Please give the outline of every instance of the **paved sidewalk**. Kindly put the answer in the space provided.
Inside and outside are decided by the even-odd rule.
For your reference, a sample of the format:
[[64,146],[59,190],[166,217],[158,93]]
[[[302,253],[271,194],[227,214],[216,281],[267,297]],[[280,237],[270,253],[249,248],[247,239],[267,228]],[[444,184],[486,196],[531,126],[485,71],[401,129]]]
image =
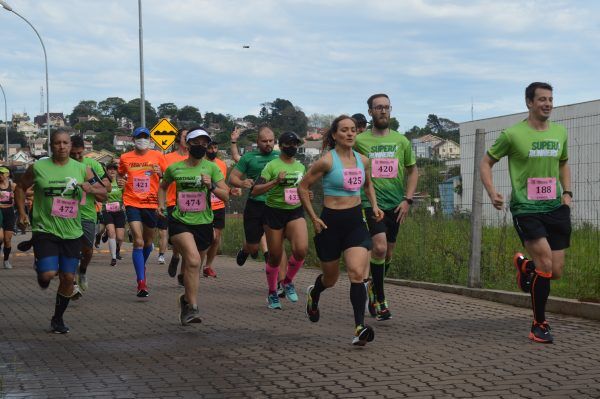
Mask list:
[[493,398],[539,397],[562,398],[600,398],[600,322],[549,314],[556,342],[552,345],[535,344],[526,339],[531,316],[528,310],[450,294],[389,285],[386,289],[394,319],[384,322],[368,321],[375,329],[375,341],[363,348],[350,346],[353,323],[347,279],[321,295],[321,322],[311,324],[304,314],[304,289],[313,281],[318,271],[304,268],[296,281],[301,300],[294,305],[283,299],[283,311],[267,310],[263,265],[251,261],[239,268],[231,258],[219,257],[216,263],[217,279],[201,279],[200,308],[204,323],[182,328],[178,323],[176,300],[182,290],[166,272],[167,265],[158,266],[155,252],[148,261],[150,296],[146,301],[135,297],[135,277],[128,250],[117,267],[110,267],[106,249],[96,255],[88,272],[90,289],[80,301],[72,302],[64,317],[72,332],[66,335],[47,334],[57,284],[55,280],[47,291],[40,290],[33,275],[31,254],[14,254],[12,270],[0,269],[0,398],[32,397],[155,398],[179,397],[196,398],[331,398],[335,397],[434,398],[488,397]]

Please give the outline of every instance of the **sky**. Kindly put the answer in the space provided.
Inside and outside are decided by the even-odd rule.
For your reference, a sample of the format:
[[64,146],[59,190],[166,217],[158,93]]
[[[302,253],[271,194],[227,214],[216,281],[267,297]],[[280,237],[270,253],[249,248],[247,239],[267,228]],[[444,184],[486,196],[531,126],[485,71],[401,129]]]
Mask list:
[[[145,97],[154,107],[167,102],[198,107],[203,115],[206,111],[237,115],[257,114],[262,103],[284,97],[308,114],[367,113],[366,99],[373,93],[388,93],[401,130],[425,125],[428,113],[461,122],[477,119],[525,111],[524,88],[532,81],[548,81],[554,86],[555,106],[600,99],[600,2],[569,0],[508,1],[358,0],[142,0],[144,44]],[[140,96],[137,0],[7,0],[14,10],[27,18],[38,29],[47,49],[49,69],[50,111],[68,114],[79,101],[121,97],[127,101]],[[43,53],[34,31],[19,17],[0,8],[0,82],[6,93],[9,113],[26,111],[32,116],[40,113],[40,87],[45,85]],[[2,104],[0,119],[5,119]]]

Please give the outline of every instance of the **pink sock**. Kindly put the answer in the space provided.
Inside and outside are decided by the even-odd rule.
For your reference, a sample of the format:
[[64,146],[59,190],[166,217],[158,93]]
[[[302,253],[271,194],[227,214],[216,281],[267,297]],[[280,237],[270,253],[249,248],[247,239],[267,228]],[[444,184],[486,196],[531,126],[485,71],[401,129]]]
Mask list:
[[279,266],[272,266],[268,263],[266,263],[266,271],[267,281],[270,295],[271,294],[276,293],[277,289],[278,274],[279,270]]
[[288,267],[285,279],[284,280],[284,285],[290,284],[293,280],[300,269],[304,263],[304,260],[299,261],[295,259],[293,255],[292,254],[288,260]]

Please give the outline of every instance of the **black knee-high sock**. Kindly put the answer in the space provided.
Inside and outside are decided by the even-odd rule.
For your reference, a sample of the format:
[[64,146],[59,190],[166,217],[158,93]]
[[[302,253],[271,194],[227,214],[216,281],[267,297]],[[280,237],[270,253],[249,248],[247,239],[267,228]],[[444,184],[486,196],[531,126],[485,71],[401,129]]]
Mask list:
[[56,298],[55,308],[55,312],[53,318],[58,320],[62,320],[63,315],[70,301],[70,297],[66,297],[62,295],[59,293],[57,293]]
[[355,325],[364,325],[365,302],[367,298],[363,283],[351,283],[350,290],[350,298],[352,305],[354,313]]
[[3,251],[4,253],[4,261],[7,261],[9,258],[12,248],[13,247],[4,247]]
[[120,255],[121,245],[122,244],[117,243],[116,248],[116,255]]
[[385,269],[384,274],[384,276],[387,276],[391,266],[391,260],[387,260],[387,258],[384,264]]
[[537,323],[543,323],[545,320],[545,308],[550,291],[550,278],[542,276],[536,272],[532,282],[531,295],[532,299],[532,303],[534,318]]
[[385,300],[384,289],[385,265],[382,259],[380,264],[373,263],[373,261],[370,263],[372,278],[376,296],[378,302],[382,302]]
[[313,300],[313,301],[318,302],[320,298],[320,294],[326,289],[322,282],[322,278],[323,274],[320,274],[316,279],[314,285],[314,287],[311,292],[311,296]]

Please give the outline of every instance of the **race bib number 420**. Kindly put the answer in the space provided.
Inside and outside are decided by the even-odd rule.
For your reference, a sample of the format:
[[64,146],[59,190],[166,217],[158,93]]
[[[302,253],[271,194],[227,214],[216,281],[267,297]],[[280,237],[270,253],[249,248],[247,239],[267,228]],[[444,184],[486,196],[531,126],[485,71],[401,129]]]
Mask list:
[[528,178],[527,183],[527,196],[529,200],[552,200],[556,199],[556,178]]
[[379,178],[393,178],[397,177],[398,173],[398,159],[394,158],[376,158],[372,160],[371,166],[372,170],[372,177]]

